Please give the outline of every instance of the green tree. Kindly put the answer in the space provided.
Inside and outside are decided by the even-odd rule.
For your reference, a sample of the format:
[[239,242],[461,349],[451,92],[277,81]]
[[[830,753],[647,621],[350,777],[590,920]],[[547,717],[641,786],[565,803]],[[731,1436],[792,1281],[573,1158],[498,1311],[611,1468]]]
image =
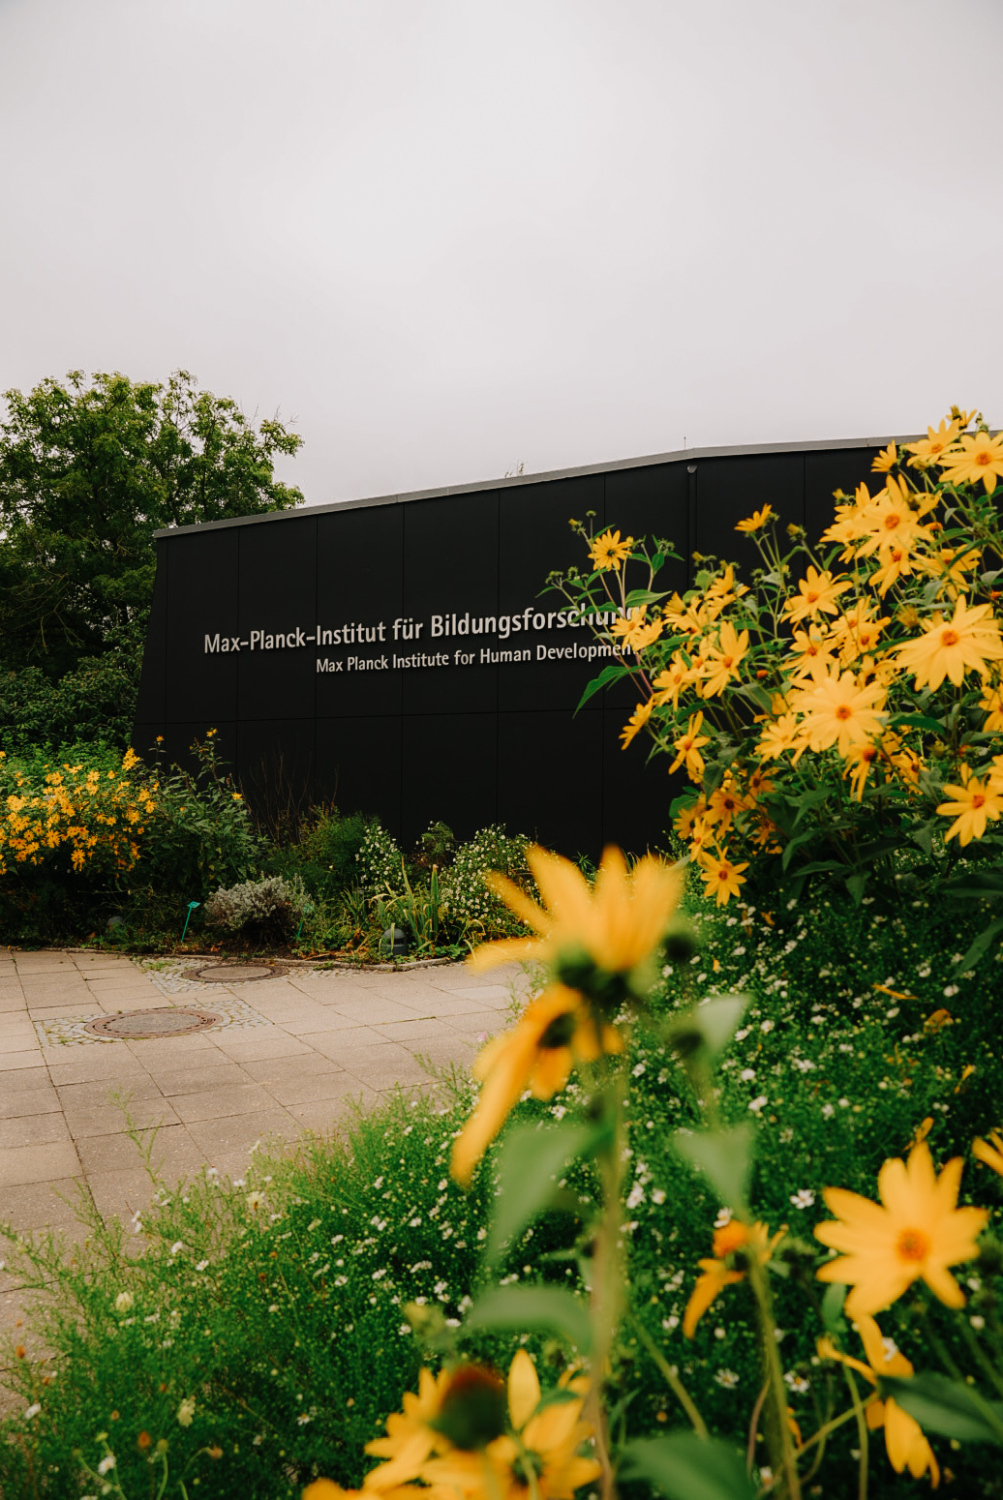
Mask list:
[[[302,502],[301,491],[275,480],[273,468],[276,455],[294,455],[303,441],[276,419],[251,423],[232,400],[201,390],[189,372],[178,371],[164,384],[133,382],[121,374],[85,374],[73,370],[63,382],[48,377],[28,393],[6,391],[7,417],[0,425],[0,673],[6,676],[6,698],[13,703],[24,695],[10,676],[35,667],[51,682],[114,650],[136,659],[144,637],[155,572],[154,531],[162,527],[212,521],[290,507]],[[37,678],[32,680],[30,697],[39,702]]]

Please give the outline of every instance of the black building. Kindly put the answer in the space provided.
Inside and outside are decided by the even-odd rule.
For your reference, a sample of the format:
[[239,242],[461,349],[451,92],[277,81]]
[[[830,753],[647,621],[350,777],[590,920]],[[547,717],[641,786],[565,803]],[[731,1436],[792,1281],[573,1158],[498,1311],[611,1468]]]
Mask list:
[[[832,443],[698,450],[450,489],[334,504],[159,532],[155,592],[133,742],[141,753],[162,735],[169,758],[184,762],[191,742],[213,727],[251,802],[334,800],[342,810],[374,812],[407,844],[436,818],[462,837],[497,819],[566,853],[596,853],[609,840],[637,851],[662,840],[671,796],[664,759],[647,764],[643,736],[624,753],[617,736],[636,699],[622,685],[573,714],[584,687],[603,665],[582,656],[592,637],[556,619],[559,596],[541,593],[548,572],[587,560],[567,521],[595,511],[596,521],[632,534],[669,537],[683,558],[711,552],[753,567],[754,547],[733,528],[765,502],[815,539],[831,519],[834,489],[852,491],[887,438]],[[669,586],[686,587],[688,561],[667,570]]]

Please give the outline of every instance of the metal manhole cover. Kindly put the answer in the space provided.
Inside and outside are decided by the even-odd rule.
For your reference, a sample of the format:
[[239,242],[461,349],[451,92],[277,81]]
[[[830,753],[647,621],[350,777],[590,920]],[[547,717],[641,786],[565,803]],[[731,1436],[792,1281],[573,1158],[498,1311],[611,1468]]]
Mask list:
[[222,1017],[209,1011],[170,1006],[105,1017],[87,1024],[85,1031],[100,1037],[123,1039],[143,1039],[188,1034],[219,1023]]
[[259,963],[219,962],[186,971],[186,978],[206,983],[222,983],[226,984],[250,982],[281,976],[287,971],[279,964]]

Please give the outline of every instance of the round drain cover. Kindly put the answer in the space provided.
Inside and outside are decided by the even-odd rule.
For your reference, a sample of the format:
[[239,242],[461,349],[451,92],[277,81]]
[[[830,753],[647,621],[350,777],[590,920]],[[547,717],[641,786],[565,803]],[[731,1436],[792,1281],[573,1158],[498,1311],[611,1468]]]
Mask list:
[[100,1037],[124,1039],[141,1039],[188,1034],[219,1023],[222,1017],[208,1011],[171,1006],[109,1016],[89,1023],[85,1029],[90,1033]]
[[221,962],[188,971],[186,978],[207,983],[223,983],[227,984],[249,982],[280,976],[286,972],[282,966],[274,964],[249,962],[245,963],[233,962]]

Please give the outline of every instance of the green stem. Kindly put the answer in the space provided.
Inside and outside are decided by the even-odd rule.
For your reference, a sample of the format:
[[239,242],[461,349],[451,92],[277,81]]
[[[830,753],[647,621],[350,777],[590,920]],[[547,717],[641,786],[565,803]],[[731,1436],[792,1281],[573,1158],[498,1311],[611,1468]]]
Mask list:
[[749,1257],[749,1279],[756,1299],[766,1377],[772,1398],[773,1420],[768,1426],[767,1435],[772,1467],[783,1476],[785,1500],[800,1500],[801,1490],[796,1457],[787,1420],[788,1397],[775,1330],[776,1325],[772,1309],[772,1300],[765,1270],[760,1261],[755,1247],[751,1245]]
[[698,1436],[704,1439],[709,1438],[709,1432],[698,1409],[686,1390],[675,1369],[669,1364],[640,1320],[631,1316],[631,1322],[655,1364],[680,1403]]
[[607,1143],[598,1156],[603,1195],[603,1211],[594,1242],[590,1304],[593,1337],[592,1376],[587,1404],[595,1432],[596,1456],[601,1468],[600,1483],[601,1500],[617,1500],[616,1482],[609,1451],[608,1418],[603,1393],[615,1332],[621,1318],[622,1288],[626,1283],[621,1262],[622,1221],[621,1213],[623,1154],[623,1082],[605,1059],[599,1097],[604,1118],[609,1128]]
[[858,1486],[858,1500],[867,1500],[869,1453],[869,1441],[867,1424],[856,1383],[850,1370],[844,1364],[843,1373],[848,1385],[853,1403],[853,1413],[856,1418],[860,1451]]

